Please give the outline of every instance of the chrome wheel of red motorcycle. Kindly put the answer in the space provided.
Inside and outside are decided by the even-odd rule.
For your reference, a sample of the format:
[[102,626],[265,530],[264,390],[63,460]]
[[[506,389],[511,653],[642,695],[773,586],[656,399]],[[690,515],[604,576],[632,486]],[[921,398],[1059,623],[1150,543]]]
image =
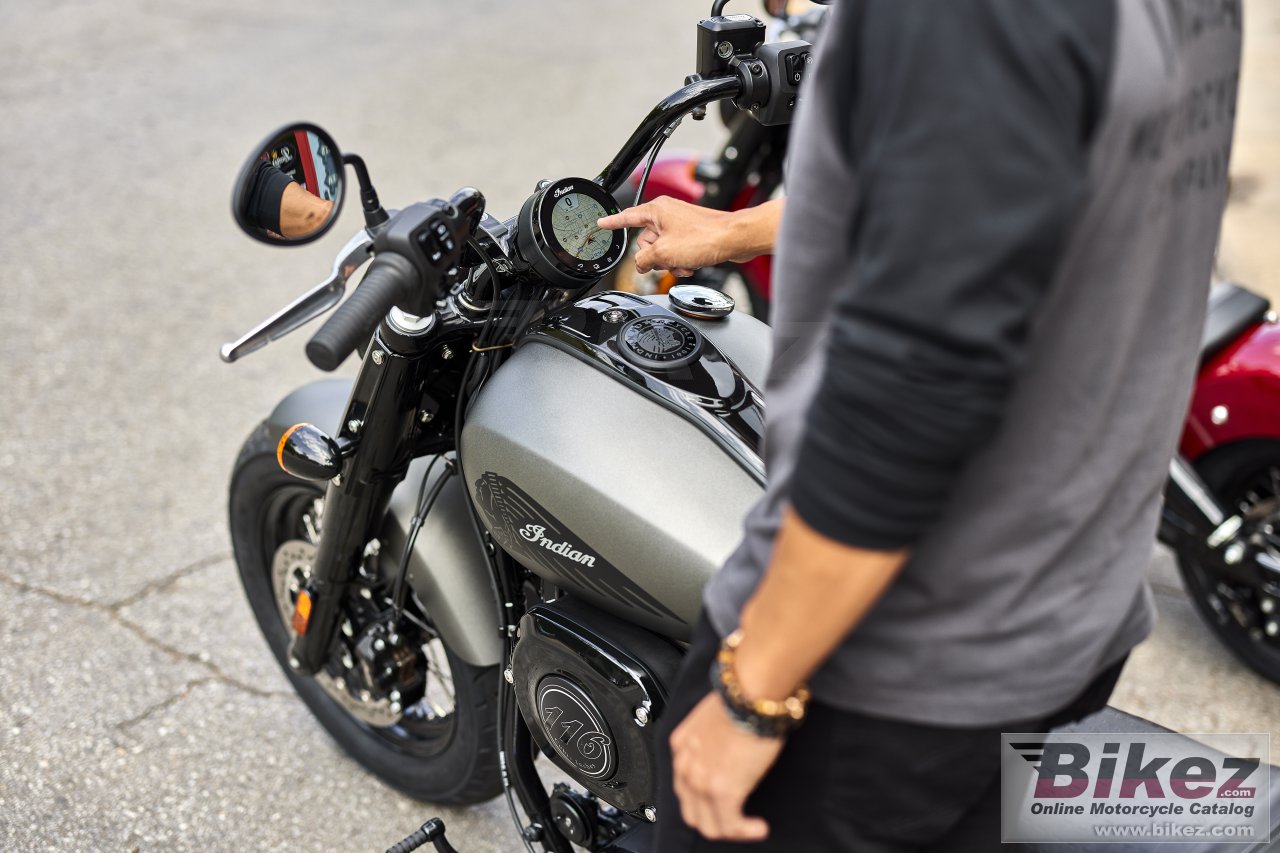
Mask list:
[[[1177,563],[1187,592],[1207,624],[1240,661],[1267,678],[1280,683],[1280,575],[1273,580],[1260,576],[1254,584],[1221,577],[1200,558],[1196,548],[1176,548]],[[1239,509],[1245,520],[1244,532],[1257,544],[1280,555],[1280,442],[1250,441],[1219,448],[1197,462],[1196,468],[1224,506]]]

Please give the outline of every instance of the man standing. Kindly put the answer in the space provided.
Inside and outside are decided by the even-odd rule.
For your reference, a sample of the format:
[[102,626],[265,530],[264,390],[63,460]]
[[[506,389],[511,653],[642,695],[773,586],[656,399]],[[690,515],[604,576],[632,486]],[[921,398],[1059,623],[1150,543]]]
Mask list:
[[[768,385],[767,494],[747,518],[744,541],[705,591],[705,612],[666,719],[672,752],[672,789],[659,802],[660,851],[739,849],[801,851],[990,850],[999,840],[999,731],[1043,731],[1105,705],[1128,651],[1150,631],[1154,610],[1143,583],[1165,475],[1188,399],[1225,191],[1239,67],[1241,16],[1239,0],[843,0],[834,7],[797,122],[778,246],[773,363]],[[662,199],[601,221],[605,227],[643,227],[638,266],[681,270],[768,250],[781,205],[726,215]]]

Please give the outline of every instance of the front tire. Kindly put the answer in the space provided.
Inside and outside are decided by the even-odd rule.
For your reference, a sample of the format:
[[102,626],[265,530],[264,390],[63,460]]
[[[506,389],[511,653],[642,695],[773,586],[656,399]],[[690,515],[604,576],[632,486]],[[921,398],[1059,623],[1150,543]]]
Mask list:
[[279,569],[282,546],[296,553],[316,536],[317,516],[324,494],[320,485],[293,477],[278,467],[273,435],[265,422],[247,440],[236,463],[230,486],[230,528],[241,581],[259,627],[288,679],[318,721],[348,754],[385,783],[413,797],[441,805],[469,805],[490,799],[502,791],[497,752],[497,715],[498,667],[473,667],[454,654],[440,638],[431,639],[432,654],[448,663],[427,677],[449,682],[454,707],[450,713],[435,713],[440,703],[427,700],[405,710],[399,722],[389,726],[372,725],[342,706],[318,679],[297,675],[286,663],[292,633],[282,615],[292,606],[282,602],[272,565]]
[[[1187,591],[1201,617],[1225,645],[1240,661],[1259,674],[1275,682],[1280,682],[1280,584],[1266,583],[1260,578],[1257,584],[1244,584],[1220,577],[1204,563],[1196,547],[1177,547],[1175,551],[1179,571]],[[1240,511],[1245,518],[1246,530],[1257,532],[1273,551],[1280,551],[1280,441],[1244,441],[1216,449],[1197,462],[1196,468],[1217,499],[1229,511]]]

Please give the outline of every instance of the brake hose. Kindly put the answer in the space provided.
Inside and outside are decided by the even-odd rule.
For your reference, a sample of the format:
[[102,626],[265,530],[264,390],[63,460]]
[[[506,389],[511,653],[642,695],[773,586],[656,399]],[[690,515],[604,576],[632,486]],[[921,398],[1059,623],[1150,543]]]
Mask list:
[[639,183],[633,206],[640,205],[651,170],[664,143],[674,132],[681,122],[681,118],[678,118],[665,128],[651,150],[648,160]]

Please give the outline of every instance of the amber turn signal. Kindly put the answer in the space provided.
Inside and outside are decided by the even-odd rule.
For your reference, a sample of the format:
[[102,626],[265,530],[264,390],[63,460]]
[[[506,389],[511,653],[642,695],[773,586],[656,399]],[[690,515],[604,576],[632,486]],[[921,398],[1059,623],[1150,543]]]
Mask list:
[[300,423],[286,430],[277,447],[277,461],[284,470],[297,477],[310,480],[327,480],[339,475],[341,468],[341,451],[334,439],[310,423]]
[[297,636],[305,635],[307,629],[312,608],[312,602],[310,593],[304,589],[298,595],[291,621],[292,628]]

